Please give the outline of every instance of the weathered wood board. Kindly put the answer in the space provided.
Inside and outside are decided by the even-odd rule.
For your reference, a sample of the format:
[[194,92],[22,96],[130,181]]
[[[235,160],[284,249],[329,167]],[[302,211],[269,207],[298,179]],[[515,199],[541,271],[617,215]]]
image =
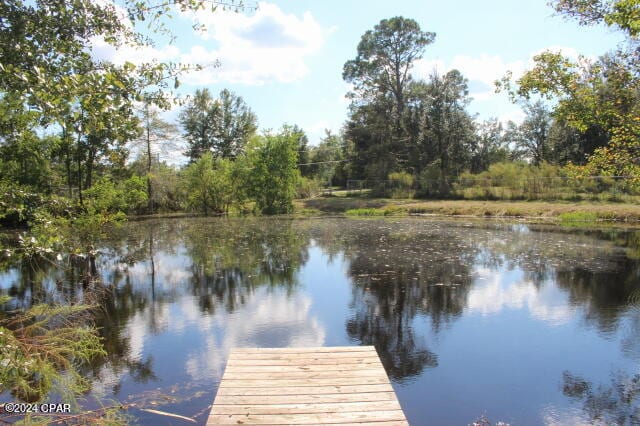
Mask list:
[[353,347],[283,348],[238,348],[231,351],[207,424],[278,425],[346,424],[408,425],[407,421],[374,347],[370,346]]

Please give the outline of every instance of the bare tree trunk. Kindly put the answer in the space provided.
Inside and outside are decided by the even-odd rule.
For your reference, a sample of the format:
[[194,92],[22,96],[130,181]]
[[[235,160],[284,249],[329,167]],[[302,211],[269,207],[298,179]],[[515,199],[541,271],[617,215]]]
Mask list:
[[150,213],[153,213],[153,198],[151,178],[152,158],[150,132],[150,118],[149,107],[147,103],[146,108],[146,140],[148,160],[147,163],[147,188],[148,202],[148,206]]
[[79,193],[79,197],[80,205],[84,208],[82,189],[83,191],[82,182],[82,176],[81,153],[81,138],[80,133],[78,133],[77,142],[76,152],[77,174],[77,178],[78,180],[77,185]]
[[88,153],[87,166],[86,176],[85,183],[85,189],[91,188],[92,184],[92,180],[93,166],[95,158],[95,150],[92,148],[90,148]]

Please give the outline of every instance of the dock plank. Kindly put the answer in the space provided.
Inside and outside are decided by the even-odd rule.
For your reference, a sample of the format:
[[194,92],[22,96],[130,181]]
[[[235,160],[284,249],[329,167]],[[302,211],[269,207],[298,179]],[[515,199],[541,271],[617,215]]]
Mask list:
[[394,410],[390,411],[374,411],[360,412],[338,413],[293,414],[286,414],[238,415],[212,414],[210,415],[208,424],[241,424],[245,425],[254,424],[275,424],[298,425],[308,425],[343,424],[344,422],[369,424],[379,421],[399,421],[406,420],[404,414],[401,410]]
[[241,405],[248,405],[302,403],[321,403],[344,402],[358,402],[397,401],[394,392],[363,392],[361,393],[331,393],[293,394],[285,395],[281,394],[269,395],[216,395],[216,404],[223,405],[228,405],[232,404]]
[[361,412],[370,411],[386,411],[401,410],[399,403],[394,400],[389,401],[363,402],[336,402],[312,403],[258,404],[254,405],[224,404],[216,404],[216,414],[251,415],[274,414],[310,414],[333,413]]
[[249,424],[274,425],[346,424],[407,425],[406,419],[374,347],[370,346],[354,347],[288,348],[238,348],[231,351],[207,424]]
[[384,384],[364,385],[344,385],[322,386],[306,386],[302,387],[298,386],[285,386],[261,388],[251,387],[235,387],[226,385],[218,389],[217,396],[243,396],[250,395],[259,396],[282,395],[309,395],[332,394],[349,394],[364,393],[393,392],[393,389],[389,383]]
[[363,377],[380,378],[386,380],[386,376],[383,371],[372,369],[353,370],[326,371],[311,371],[307,370],[293,371],[287,371],[280,373],[271,371],[271,372],[248,371],[244,372],[225,372],[225,380],[244,380],[249,377],[252,380],[272,380],[295,379],[330,379],[338,377],[341,378],[359,378]]
[[264,353],[271,354],[294,353],[311,353],[315,354],[324,353],[334,353],[341,354],[353,352],[362,352],[377,353],[373,346],[351,346],[349,347],[305,347],[283,348],[235,348],[234,351],[236,354],[251,353]]
[[227,367],[232,366],[236,367],[245,366],[297,366],[301,365],[305,366],[328,365],[337,365],[339,366],[351,364],[373,364],[377,366],[379,361],[376,357],[362,357],[357,357],[328,358],[328,357],[276,359],[229,359],[227,363]]
[[247,365],[233,365],[227,364],[225,371],[225,373],[242,373],[253,372],[260,373],[279,372],[283,373],[288,372],[316,372],[339,371],[375,371],[380,372],[379,365],[374,363],[363,363],[361,364],[357,364],[357,367],[351,364],[338,364],[316,365],[255,365],[251,366]]
[[369,358],[376,358],[378,357],[377,353],[369,351],[359,352],[352,352],[338,353],[334,352],[327,352],[319,353],[305,352],[285,353],[281,352],[275,353],[258,352],[246,353],[242,353],[242,354],[234,352],[229,356],[229,360],[239,359],[243,360],[260,359],[284,360],[303,359],[335,359],[356,358],[360,357]]

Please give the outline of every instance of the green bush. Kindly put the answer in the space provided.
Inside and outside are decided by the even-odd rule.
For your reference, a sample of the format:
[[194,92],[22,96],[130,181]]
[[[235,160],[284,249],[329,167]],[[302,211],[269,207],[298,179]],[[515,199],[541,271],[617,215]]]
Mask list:
[[187,167],[184,173],[188,204],[190,208],[200,211],[206,215],[210,213],[228,213],[231,206],[241,204],[244,199],[244,189],[242,185],[246,185],[246,178],[243,174],[244,164],[241,160],[233,161],[229,159],[216,158],[210,153],[205,153],[201,158]]
[[413,198],[415,191],[413,190],[414,180],[415,182],[414,176],[408,173],[404,172],[396,172],[388,174],[388,179],[392,187],[391,194],[391,198]]
[[280,134],[253,138],[250,144],[248,156],[250,168],[248,184],[250,197],[255,201],[257,209],[264,214],[272,214],[289,213],[293,211],[293,199],[296,193],[296,183],[299,178],[299,172],[297,166],[297,138],[283,130]]
[[[21,400],[30,402],[41,401],[54,389],[67,397],[72,397],[88,390],[88,382],[80,375],[79,366],[97,356],[104,356],[105,352],[97,330],[90,322],[88,311],[91,307],[86,305],[62,306],[52,306],[40,304],[25,310],[14,311],[0,320],[0,392],[11,391],[14,396]],[[7,303],[7,297],[0,297],[0,303]]]
[[455,194],[459,197],[466,199],[480,199],[489,200],[506,199],[511,200],[534,199],[560,199],[567,196],[567,192],[571,192],[567,187],[567,179],[564,175],[561,167],[542,162],[539,166],[533,166],[523,162],[502,162],[491,165],[487,171],[477,174],[463,173],[454,185]]
[[314,179],[300,176],[296,183],[296,193],[295,198],[300,199],[311,198],[318,195],[320,192],[320,185],[318,181]]
[[147,200],[146,185],[146,179],[138,176],[133,176],[117,185],[108,177],[104,177],[100,179],[90,188],[84,191],[85,207],[89,215],[115,215],[119,213],[137,213],[146,207]]
[[37,223],[54,217],[70,218],[77,214],[77,210],[69,199],[56,196],[50,196],[38,193],[34,193],[28,190],[14,185],[4,184],[0,186],[0,226],[12,227],[25,226],[32,226]]

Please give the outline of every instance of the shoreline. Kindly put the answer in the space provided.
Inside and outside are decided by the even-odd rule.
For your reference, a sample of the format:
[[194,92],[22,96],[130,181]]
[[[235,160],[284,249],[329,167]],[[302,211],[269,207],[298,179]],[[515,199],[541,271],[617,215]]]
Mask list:
[[565,223],[640,225],[640,205],[620,203],[580,202],[510,201],[440,200],[390,199],[372,198],[325,197],[294,201],[295,214],[307,216],[345,215],[351,217],[402,216],[417,216],[438,217],[515,219],[539,222],[561,224]]

